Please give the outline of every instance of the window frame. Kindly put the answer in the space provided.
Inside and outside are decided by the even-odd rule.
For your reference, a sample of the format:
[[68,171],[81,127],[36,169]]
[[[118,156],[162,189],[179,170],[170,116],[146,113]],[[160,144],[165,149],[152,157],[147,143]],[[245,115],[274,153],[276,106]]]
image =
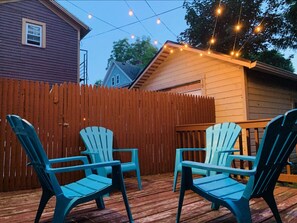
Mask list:
[[[42,48],[45,48],[46,46],[46,24],[42,22],[39,22],[34,20],[23,18],[22,21],[22,44],[25,45]],[[30,43],[28,41],[28,37],[29,33],[28,33],[30,24],[31,25],[35,27],[40,27],[40,43],[39,45]]]
[[120,75],[117,75],[116,78],[116,84],[119,85],[120,83]]
[[115,86],[115,77],[111,77],[111,86]]

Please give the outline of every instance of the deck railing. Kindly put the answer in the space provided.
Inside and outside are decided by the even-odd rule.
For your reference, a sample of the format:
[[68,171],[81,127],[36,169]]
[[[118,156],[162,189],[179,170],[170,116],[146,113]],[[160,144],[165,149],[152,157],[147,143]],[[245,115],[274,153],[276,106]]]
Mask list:
[[[259,145],[261,139],[265,128],[270,119],[264,119],[260,120],[254,120],[235,122],[242,127],[242,131],[236,143],[235,148],[240,150],[239,154],[246,155],[256,155]],[[176,126],[176,130],[177,148],[201,148],[205,147],[205,131],[207,128],[216,123],[203,123],[205,124],[200,124],[180,125]],[[297,183],[297,174],[296,167],[294,170],[294,166],[287,165],[283,173],[279,176],[279,181],[288,182],[292,182]],[[202,152],[184,152],[184,159],[198,161],[203,162],[205,154]],[[237,162],[234,165],[241,168],[250,168],[252,164],[250,163]],[[297,152],[297,147],[292,153],[290,157],[290,161],[296,164],[297,158],[296,154]]]

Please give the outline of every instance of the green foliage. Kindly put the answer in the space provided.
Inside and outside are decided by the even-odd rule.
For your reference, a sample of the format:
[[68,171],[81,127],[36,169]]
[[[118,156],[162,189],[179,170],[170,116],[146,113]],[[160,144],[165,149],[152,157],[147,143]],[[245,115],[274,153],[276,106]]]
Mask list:
[[97,80],[94,85],[97,87],[103,86],[102,85],[103,81],[101,80]]
[[[215,25],[216,23],[216,29],[214,35],[216,42],[211,45],[211,49],[222,53],[229,54],[235,45],[235,51],[241,49],[242,57],[249,59],[258,53],[280,48],[284,49],[289,48],[296,48],[297,39],[296,18],[296,9],[292,6],[296,6],[296,0],[287,1],[279,0],[256,0],[252,1],[248,0],[241,1],[235,0],[221,0],[221,7],[223,11],[216,21],[216,17],[215,13],[220,1],[206,0],[194,0],[192,1],[185,1],[184,6],[186,9],[186,14],[185,18],[189,28],[180,34],[178,40],[186,42],[193,46],[208,49]],[[257,34],[254,32],[256,26],[260,23],[264,27],[263,31]],[[235,26],[240,21],[241,28],[236,37]],[[241,8],[241,15],[239,21],[240,10]]]
[[125,38],[121,40],[115,41],[113,44],[113,49],[111,53],[110,57],[108,60],[108,67],[110,63],[113,60],[121,62],[129,62],[130,64],[142,66],[142,67],[146,66],[156,53],[158,49],[154,46],[151,43],[151,39],[148,37],[143,37],[142,39],[138,38],[136,40],[134,43],[130,44],[127,38]]
[[294,72],[294,69],[290,59],[285,59],[283,55],[276,50],[268,50],[270,51],[266,51],[259,53],[258,53],[255,55],[251,55],[251,59],[254,60],[260,61],[265,63],[268,64],[284,69],[289,71]]

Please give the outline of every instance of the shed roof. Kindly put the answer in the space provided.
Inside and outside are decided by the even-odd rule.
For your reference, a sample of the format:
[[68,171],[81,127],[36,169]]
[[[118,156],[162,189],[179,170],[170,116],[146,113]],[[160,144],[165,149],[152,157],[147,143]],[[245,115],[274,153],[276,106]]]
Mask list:
[[229,55],[224,54],[216,52],[207,53],[208,51],[193,47],[190,47],[186,45],[171,41],[166,41],[166,42],[146,67],[142,71],[135,80],[130,86],[129,88],[140,88],[152,74],[167,58],[171,53],[172,50],[185,50],[189,51],[209,57],[225,61],[230,63],[239,65],[247,68],[253,70],[261,71],[261,72],[277,76],[295,81],[297,81],[297,74],[293,73],[277,67],[270,65],[257,61],[252,62],[252,61],[241,58],[236,58]]

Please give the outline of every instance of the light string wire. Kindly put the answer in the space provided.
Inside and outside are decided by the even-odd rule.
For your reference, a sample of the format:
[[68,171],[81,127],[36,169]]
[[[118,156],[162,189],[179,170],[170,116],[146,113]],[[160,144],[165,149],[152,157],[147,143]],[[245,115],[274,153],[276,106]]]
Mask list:
[[240,29],[241,24],[240,23],[242,11],[242,2],[241,0],[240,10],[238,19],[237,23],[237,27],[235,27],[235,37],[233,46],[232,50],[231,55],[235,53],[234,50],[235,52],[235,48],[237,40],[238,33],[240,30]]
[[[164,21],[161,21],[161,22],[170,33],[176,38],[177,38],[177,36],[167,25]],[[145,1],[148,6],[152,11],[157,18],[159,16],[157,14],[148,2],[147,0],[145,0]]]
[[[141,25],[146,32],[148,33],[151,38],[153,38],[153,36],[149,30],[148,30],[140,20],[134,11],[133,10],[133,14],[137,20]],[[129,9],[131,9],[131,8],[127,1],[125,0],[124,1]]]

